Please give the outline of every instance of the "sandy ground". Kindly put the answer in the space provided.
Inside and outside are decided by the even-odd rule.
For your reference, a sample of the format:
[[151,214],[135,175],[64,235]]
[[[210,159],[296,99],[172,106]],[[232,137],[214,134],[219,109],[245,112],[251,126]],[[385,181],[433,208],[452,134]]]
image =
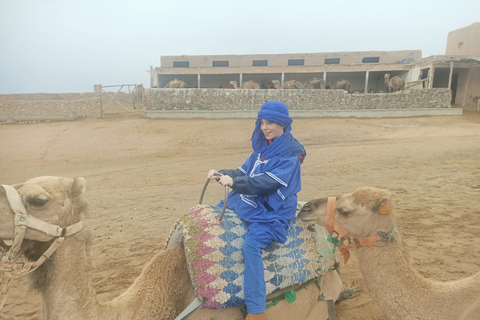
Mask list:
[[[117,296],[129,286],[153,254],[161,250],[177,217],[197,203],[209,169],[235,168],[243,163],[252,150],[249,142],[254,120],[148,120],[132,113],[128,117],[70,122],[0,125],[0,176],[2,184],[14,184],[40,175],[81,176],[87,180],[90,214],[83,222],[93,230],[94,287],[101,302]],[[401,232],[410,248],[417,268],[424,277],[445,281],[462,278],[480,271],[480,113],[467,110],[463,116],[380,119],[294,119],[293,133],[306,147],[308,156],[302,167],[303,190],[298,194],[301,201],[351,192],[357,187],[372,186],[389,188],[393,194],[393,208]],[[359,295],[337,305],[338,320],[373,319],[387,319],[366,292],[354,253],[349,263],[341,268],[343,282],[356,281],[362,286]],[[37,292],[29,291],[26,279],[19,279],[11,290],[4,311],[6,315],[19,319],[41,319],[41,299]],[[203,203],[215,204],[223,195],[224,188],[212,183],[207,192]]]

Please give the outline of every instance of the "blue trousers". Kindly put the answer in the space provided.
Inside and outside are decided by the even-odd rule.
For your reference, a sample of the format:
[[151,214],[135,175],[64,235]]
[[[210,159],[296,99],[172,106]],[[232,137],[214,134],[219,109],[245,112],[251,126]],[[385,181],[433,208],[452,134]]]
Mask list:
[[245,263],[244,280],[244,292],[246,305],[248,313],[260,313],[265,312],[266,308],[265,306],[266,302],[266,286],[264,278],[264,266],[263,264],[262,253],[269,243],[258,240],[258,237],[254,237],[250,231],[247,233],[243,244],[242,251]]

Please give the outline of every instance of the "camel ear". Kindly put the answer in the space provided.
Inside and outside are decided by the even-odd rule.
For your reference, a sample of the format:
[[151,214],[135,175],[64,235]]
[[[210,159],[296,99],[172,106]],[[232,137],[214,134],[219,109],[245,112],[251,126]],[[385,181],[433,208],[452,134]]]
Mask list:
[[388,203],[389,199],[388,197],[384,197],[376,199],[373,208],[373,212],[378,212],[381,214],[385,214],[390,213],[392,212],[390,206],[386,203]]
[[18,183],[20,184],[16,184],[12,185],[12,187],[18,190],[22,185],[23,187],[23,183]]
[[72,185],[71,193],[73,198],[77,198],[83,194],[85,192],[86,188],[86,182],[84,178],[82,177],[77,177],[74,181]]

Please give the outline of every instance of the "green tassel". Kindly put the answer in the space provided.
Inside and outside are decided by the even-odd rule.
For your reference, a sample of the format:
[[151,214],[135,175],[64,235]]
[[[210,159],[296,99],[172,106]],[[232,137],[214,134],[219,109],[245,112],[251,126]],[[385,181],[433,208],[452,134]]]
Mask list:
[[292,302],[296,301],[297,297],[296,292],[293,290],[289,291],[288,290],[285,294],[285,297],[288,303],[294,303]]
[[327,241],[333,244],[334,246],[332,250],[334,254],[335,253],[337,248],[338,247],[344,243],[337,238],[330,235],[329,235],[327,239]]

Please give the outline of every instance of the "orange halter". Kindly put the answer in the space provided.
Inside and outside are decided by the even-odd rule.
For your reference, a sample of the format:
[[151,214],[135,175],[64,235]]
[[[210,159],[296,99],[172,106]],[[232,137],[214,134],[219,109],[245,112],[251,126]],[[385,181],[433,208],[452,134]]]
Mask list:
[[[327,208],[327,215],[325,223],[325,226],[329,234],[333,237],[340,237],[340,241],[344,242],[348,239],[348,244],[344,243],[338,247],[344,258],[344,264],[346,264],[350,257],[350,249],[359,247],[364,246],[377,246],[379,241],[383,241],[379,236],[365,237],[361,238],[357,238],[352,234],[337,221],[335,219],[336,197],[328,197]],[[387,205],[383,204],[381,205],[384,206],[382,213],[389,213],[392,211]]]

